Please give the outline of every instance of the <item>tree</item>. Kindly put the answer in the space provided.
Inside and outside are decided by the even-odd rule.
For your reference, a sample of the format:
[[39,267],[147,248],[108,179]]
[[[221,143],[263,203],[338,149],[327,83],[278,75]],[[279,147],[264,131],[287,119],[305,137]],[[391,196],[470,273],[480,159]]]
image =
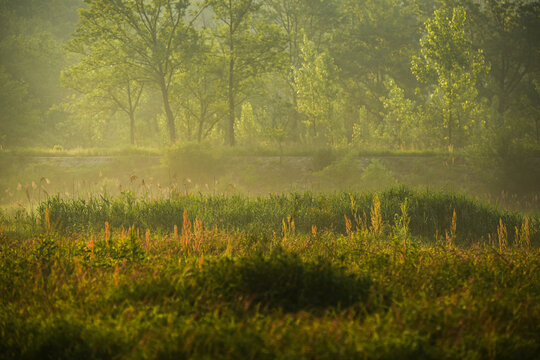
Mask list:
[[386,111],[380,131],[381,138],[386,141],[386,146],[391,146],[395,148],[402,149],[408,145],[418,144],[416,136],[414,136],[414,132],[419,130],[418,113],[415,104],[412,100],[406,98],[404,90],[399,87],[392,78],[384,82],[388,92],[387,97],[381,99]]
[[214,36],[217,41],[217,55],[228,64],[227,79],[228,120],[225,126],[225,143],[231,146],[235,146],[235,126],[237,106],[244,102],[242,96],[246,97],[246,91],[256,78],[260,75],[280,67],[282,60],[282,42],[278,31],[271,25],[267,24],[263,21],[257,21],[257,12],[261,5],[259,0],[207,0],[205,4],[212,8],[218,24],[214,31]]
[[[8,135],[6,145],[13,146],[19,145],[34,146],[51,146],[58,140],[54,127],[60,116],[59,112],[50,111],[51,107],[65,96],[65,91],[59,85],[59,74],[66,61],[62,53],[61,40],[56,35],[55,27],[65,29],[68,33],[72,32],[71,26],[76,20],[77,12],[72,9],[74,0],[55,0],[56,5],[60,2],[65,6],[54,17],[55,23],[51,25],[48,16],[40,12],[53,4],[52,0],[37,1],[33,0],[23,0],[19,1],[4,1],[0,3],[0,56],[2,68],[2,82],[3,102],[2,111],[3,115],[11,114],[4,125],[11,129],[0,136]],[[49,15],[53,11],[43,11]],[[19,96],[18,102],[12,101]]]
[[2,110],[0,113],[0,148],[7,146],[12,146],[20,144],[22,139],[30,141],[38,133],[31,130],[35,128],[39,114],[33,101],[33,99],[28,93],[28,86],[24,83],[13,79],[3,66],[0,66],[0,106]]
[[73,65],[62,73],[61,79],[63,85],[76,91],[78,94],[71,98],[68,107],[71,112],[85,112],[89,109],[96,114],[104,112],[115,113],[117,109],[126,114],[129,119],[130,137],[130,144],[135,146],[135,114],[140,104],[144,86],[137,72],[137,68],[132,68],[118,49],[114,50],[100,43],[94,43],[83,49],[71,47],[70,50],[84,56],[80,63]]
[[481,50],[474,52],[471,47],[471,41],[466,37],[465,29],[466,12],[461,6],[451,10],[446,8],[439,9],[434,12],[433,18],[427,20],[425,24],[426,35],[421,41],[421,55],[413,57],[412,70],[418,80],[434,86],[432,98],[442,113],[443,127],[447,132],[445,138],[450,146],[460,145],[463,138],[457,135],[468,130],[475,120],[471,118],[478,109],[476,102],[478,92],[476,88],[477,80],[480,75],[488,70]]
[[[517,134],[519,128],[528,129],[520,137],[530,136],[530,131],[535,132],[537,116],[533,114],[540,112],[540,105],[534,83],[540,73],[540,14],[540,2],[518,0],[514,1],[490,0],[484,2],[482,7],[478,8],[475,4],[467,3],[472,10],[474,17],[471,23],[475,36],[473,41],[476,45],[484,50],[486,60],[491,66],[490,80],[483,89],[483,93],[491,99],[493,105],[498,111],[498,120],[494,126],[500,129],[505,119],[510,119],[509,124]],[[525,117],[530,126],[519,126],[517,119]]]
[[189,22],[186,22],[188,1],[162,0],[85,0],[89,8],[81,11],[81,18],[76,31],[74,41],[87,46],[97,42],[113,51],[117,49],[126,55],[124,59],[130,68],[137,68],[144,80],[158,88],[161,94],[167,125],[170,142],[175,143],[177,136],[174,116],[171,106],[170,89],[174,76],[186,69],[187,58],[193,51],[193,45],[196,33],[191,24],[198,14],[194,15]]
[[332,118],[333,107],[339,90],[335,81],[335,77],[337,72],[337,68],[334,64],[332,59],[326,52],[317,53],[313,43],[304,36],[304,42],[301,49],[302,65],[295,73],[295,80],[294,82],[298,98],[298,108],[300,112],[306,115],[306,123],[308,130],[308,134],[315,140],[323,133],[328,136],[331,129],[329,124]]
[[334,40],[330,47],[330,52],[340,70],[340,82],[344,90],[344,98],[346,110],[345,117],[348,139],[352,140],[353,128],[359,120],[362,111],[372,124],[364,124],[360,127],[371,128],[376,128],[383,120],[385,108],[381,100],[388,94],[384,83],[390,78],[409,95],[416,84],[415,78],[410,72],[410,58],[417,52],[419,35],[419,27],[415,2],[406,2],[399,0],[344,0],[342,7],[342,14],[339,25],[339,30],[335,32]]
[[285,40],[285,52],[287,59],[287,67],[284,68],[285,72],[282,75],[287,82],[291,102],[296,114],[290,121],[291,125],[292,135],[298,138],[299,132],[299,124],[300,118],[298,110],[298,102],[295,81],[295,72],[301,65],[301,53],[300,49],[302,45],[304,35],[313,42],[316,49],[319,50],[326,48],[331,41],[331,36],[339,19],[339,10],[338,3],[334,0],[265,0],[264,15],[275,24],[279,28],[283,35]]
[[[185,115],[185,124],[187,137],[190,141],[194,135],[198,143],[209,136],[217,126],[220,120],[219,113],[224,111],[225,104],[221,96],[224,85],[223,76],[225,71],[223,62],[211,55],[212,47],[210,43],[202,47],[202,50],[196,55],[189,72],[184,73],[178,77],[173,89],[175,95],[178,95],[181,99],[178,103]],[[191,122],[194,118],[194,124]]]
[[520,90],[527,85],[528,79],[540,70],[540,54],[538,50],[540,43],[540,2],[525,0],[484,0],[480,2],[472,0],[446,0],[449,5],[454,6],[458,3],[463,5],[467,10],[473,46],[483,49],[485,57],[491,68],[490,76],[492,80],[485,89],[486,96],[493,97],[496,102],[498,112],[502,115],[514,105],[519,105]]

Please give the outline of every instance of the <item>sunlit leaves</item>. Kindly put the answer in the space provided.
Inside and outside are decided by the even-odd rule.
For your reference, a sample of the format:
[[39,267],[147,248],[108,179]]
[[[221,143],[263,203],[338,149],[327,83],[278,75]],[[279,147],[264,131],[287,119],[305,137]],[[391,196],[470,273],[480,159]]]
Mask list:
[[141,0],[130,0],[126,1],[112,0],[85,0],[88,4],[89,9],[81,11],[81,18],[74,40],[88,47],[97,42],[110,51],[117,51],[123,55],[121,61],[138,72],[141,79],[147,82],[160,91],[163,101],[164,112],[167,120],[167,127],[170,141],[174,142],[177,136],[174,115],[171,108],[170,89],[173,78],[180,72],[186,71],[188,61],[194,49],[193,45],[197,36],[189,20],[186,12],[188,1],[158,0],[147,1]]
[[334,64],[332,58],[325,52],[317,53],[313,42],[304,37],[304,41],[301,50],[302,65],[295,71],[294,78],[294,84],[298,99],[298,110],[306,116],[306,123],[308,130],[308,136],[316,139],[320,136],[328,136],[331,129],[332,114],[334,103],[337,99],[339,88],[336,82],[337,68]]
[[488,70],[481,50],[473,51],[472,46],[465,32],[466,11],[461,7],[451,9],[442,8],[434,12],[434,17],[425,22],[426,34],[421,41],[421,55],[413,57],[411,68],[418,80],[434,86],[432,99],[443,115],[443,126],[447,131],[445,138],[449,145],[458,145],[463,142],[464,133],[468,130],[476,111],[478,111],[475,100],[478,94],[476,87],[477,80],[480,75]]

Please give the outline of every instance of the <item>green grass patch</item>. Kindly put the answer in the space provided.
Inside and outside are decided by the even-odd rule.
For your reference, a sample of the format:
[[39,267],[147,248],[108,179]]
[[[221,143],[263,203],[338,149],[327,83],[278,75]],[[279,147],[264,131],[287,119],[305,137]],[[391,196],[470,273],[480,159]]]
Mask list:
[[[193,223],[197,217],[206,227],[234,231],[278,233],[283,231],[283,221],[287,219],[294,221],[296,232],[306,234],[311,232],[314,224],[321,231],[327,230],[343,234],[347,233],[347,220],[353,229],[368,229],[372,227],[374,193],[296,193],[253,198],[240,195],[231,196],[192,194],[174,196],[170,198],[157,200],[136,197],[129,193],[124,193],[121,197],[113,198],[101,196],[88,199],[66,199],[59,197],[52,197],[39,205],[37,231],[41,230],[48,212],[50,225],[58,231],[66,234],[83,231],[101,232],[106,221],[115,229],[135,227],[161,233],[171,233],[175,225],[181,228],[183,224],[182,215],[185,209]],[[377,194],[380,201],[381,232],[389,234],[400,220],[402,204],[406,203],[409,230],[412,235],[429,240],[436,240],[452,233],[454,240],[462,244],[497,240],[503,225],[507,242],[519,242],[522,227],[526,225],[530,242],[537,245],[540,241],[540,223],[537,217],[528,218],[515,212],[500,211],[459,194],[444,192],[418,192],[400,186]],[[18,221],[25,220],[23,215]],[[10,228],[16,227],[15,222]]]

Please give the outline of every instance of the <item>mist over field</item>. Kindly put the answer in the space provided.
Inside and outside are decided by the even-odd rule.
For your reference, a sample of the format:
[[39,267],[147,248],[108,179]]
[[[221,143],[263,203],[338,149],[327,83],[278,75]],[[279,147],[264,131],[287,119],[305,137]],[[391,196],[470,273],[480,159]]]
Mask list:
[[160,187],[153,194],[188,191],[264,194],[269,192],[380,189],[396,185],[464,192],[495,204],[537,212],[540,179],[539,140],[539,46],[538,2],[532,1],[299,1],[166,1],[162,2],[53,0],[41,1],[4,1],[1,6],[1,64],[0,179],[0,203],[28,207],[50,194],[78,196],[99,192],[113,195],[129,189],[143,195],[147,186]]
[[0,359],[142,358],[319,359],[536,359],[540,351],[540,1],[525,0],[0,0]]

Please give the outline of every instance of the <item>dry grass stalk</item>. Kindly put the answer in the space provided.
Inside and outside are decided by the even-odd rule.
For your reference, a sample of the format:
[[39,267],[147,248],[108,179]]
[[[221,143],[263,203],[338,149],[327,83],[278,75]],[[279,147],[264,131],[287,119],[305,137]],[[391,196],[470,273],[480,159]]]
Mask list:
[[227,238],[227,246],[225,250],[225,256],[230,257],[232,256],[233,248],[232,243],[232,239],[230,235]]
[[354,197],[350,195],[351,206],[353,217],[354,221],[355,219],[357,231],[359,231],[363,233],[368,233],[368,225],[366,212],[364,210],[362,215],[358,215],[358,211]]
[[346,232],[349,238],[352,238],[353,236],[352,228],[352,224],[350,220],[348,218],[346,214],[344,214],[345,222]]
[[146,250],[149,250],[150,246],[150,231],[148,228],[145,233],[145,244]]
[[521,228],[520,235],[519,237],[521,246],[528,248],[530,248],[530,235],[529,218],[526,218],[524,223],[522,223]]
[[93,236],[91,236],[90,241],[88,245],[88,247],[91,252],[91,256],[93,259],[94,255],[95,241]]
[[200,252],[203,239],[203,227],[202,220],[197,217],[195,221],[194,230],[194,237],[193,250],[197,252]]
[[373,203],[371,209],[371,230],[374,235],[379,236],[382,234],[383,226],[382,216],[381,211],[381,204],[379,198],[377,194],[376,193],[373,199]]
[[111,237],[111,235],[110,226],[108,221],[106,221],[105,224],[105,239],[107,247],[109,246],[109,241]]
[[199,270],[202,270],[204,263],[204,257],[201,257],[199,261]]
[[295,226],[294,219],[290,216],[288,216],[287,219],[288,220],[282,219],[282,224],[283,240],[285,240],[290,237],[293,237],[295,234]]
[[457,227],[457,215],[455,210],[454,208],[451,222],[450,233],[449,235],[447,231],[445,235],[446,239],[446,243],[449,248],[451,248],[455,246],[456,233]]
[[115,268],[113,276],[115,286],[117,287],[119,283],[120,275],[120,266],[117,265]]
[[188,215],[187,210],[188,209],[184,209],[183,218],[183,224],[181,236],[181,241],[182,247],[186,248],[189,244],[191,240],[192,235],[191,230],[191,222]]
[[45,210],[45,224],[47,232],[50,232],[51,228],[50,217],[50,212],[48,208],[46,209]]
[[506,226],[502,223],[502,218],[500,218],[499,223],[499,225],[497,229],[499,250],[501,251],[503,250],[507,247],[508,243],[508,234]]

